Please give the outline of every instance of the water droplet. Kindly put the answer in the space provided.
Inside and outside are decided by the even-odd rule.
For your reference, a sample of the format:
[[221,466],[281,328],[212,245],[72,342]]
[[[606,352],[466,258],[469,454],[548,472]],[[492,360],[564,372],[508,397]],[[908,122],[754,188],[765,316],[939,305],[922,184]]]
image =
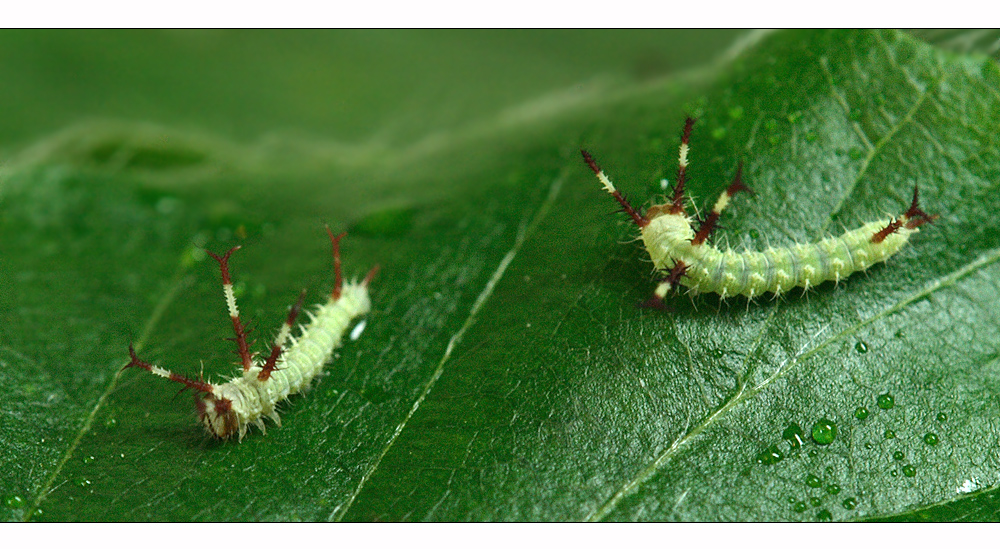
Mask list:
[[90,485],[91,484],[90,480],[84,477],[78,477],[74,482],[77,486],[81,487],[85,487]]
[[798,423],[791,423],[782,431],[782,439],[788,442],[792,449],[797,449],[801,447],[804,442],[804,434],[801,427]]
[[866,407],[862,406],[856,409],[853,416],[859,420],[865,420],[869,415],[869,411]]
[[892,470],[890,473],[891,476],[893,477],[897,477],[898,475],[898,471],[896,470]]
[[816,422],[812,429],[812,439],[818,444],[823,445],[827,445],[831,443],[835,440],[837,433],[837,428],[835,423],[825,418]]
[[911,465],[905,465],[902,469],[904,476],[909,477],[914,477],[916,473],[916,469],[915,466]]
[[792,504],[796,503],[798,500],[793,496],[789,496],[788,498],[788,502]]
[[937,445],[939,440],[937,434],[930,432],[924,435],[923,440],[927,445],[933,446]]
[[855,346],[855,350],[860,354],[864,354],[868,352],[868,345],[863,341],[858,341]]
[[25,501],[21,496],[15,495],[9,495],[4,500],[4,505],[9,508],[14,509],[18,509],[24,507]]
[[796,501],[793,506],[793,510],[798,513],[802,513],[806,511],[807,507],[806,503],[801,501]]
[[776,444],[773,444],[764,450],[756,457],[756,461],[758,464],[769,465],[775,464],[781,461],[785,457],[778,448]]
[[832,515],[830,511],[826,509],[822,509],[817,513],[816,518],[821,521],[828,521],[832,520]]
[[821,479],[817,476],[812,474],[808,474],[805,481],[808,487],[817,488],[821,487],[822,483]]
[[892,456],[894,460],[899,461],[905,459],[905,453],[898,450],[894,452]]
[[41,517],[44,513],[42,509],[40,508],[36,508],[33,512],[31,516],[32,519]]
[[846,499],[842,503],[843,507],[848,510],[852,510],[856,508],[858,502],[857,502],[856,498],[851,497]]
[[109,429],[114,428],[117,424],[117,419],[113,416],[111,416],[106,419],[104,423],[104,426]]
[[939,412],[936,416],[936,420],[939,422],[945,422],[947,419],[947,414],[943,412]]
[[887,429],[884,434],[885,439],[893,439],[897,436],[896,435],[894,431],[890,429]]
[[93,462],[95,460],[94,456],[86,456],[82,460],[84,464],[88,464]]
[[837,484],[834,483],[829,485],[826,488],[827,493],[831,494],[832,495],[836,495],[841,491],[841,487]]
[[887,410],[894,407],[894,397],[888,393],[877,396],[877,404],[879,408]]
[[810,450],[808,453],[809,457],[814,458],[818,456],[818,451],[814,449],[815,450]]
[[814,507],[819,507],[822,503],[822,502],[821,498],[814,496],[809,498],[809,504]]
[[731,108],[728,113],[731,119],[736,120],[741,119],[744,113],[744,108],[738,105]]

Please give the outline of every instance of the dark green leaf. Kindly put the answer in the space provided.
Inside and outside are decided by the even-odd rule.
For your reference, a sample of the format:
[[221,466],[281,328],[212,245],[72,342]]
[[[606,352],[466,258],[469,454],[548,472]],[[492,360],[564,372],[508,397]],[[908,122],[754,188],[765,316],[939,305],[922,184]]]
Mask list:
[[[402,130],[392,139],[349,146],[306,136],[237,143],[219,136],[135,123],[88,123],[47,135],[12,154],[0,177],[0,368],[10,381],[1,392],[0,454],[6,517],[63,520],[726,520],[991,519],[997,510],[989,489],[999,477],[996,393],[1000,387],[1000,233],[991,222],[1000,173],[995,127],[1000,115],[1000,71],[991,59],[947,53],[896,32],[779,33],[742,45],[731,57],[662,78],[628,78],[528,99],[543,90],[525,83],[507,111],[467,109],[482,119],[474,124],[433,124],[430,115],[399,110]],[[885,265],[800,295],[756,300],[672,296],[670,312],[637,309],[653,287],[644,250],[630,241],[637,230],[609,212],[615,207],[577,156],[585,145],[636,203],[661,192],[660,178],[673,180],[680,127],[686,112],[701,117],[693,135],[689,189],[699,206],[715,199],[741,159],[754,196],[740,196],[724,216],[721,246],[789,245],[904,210],[913,185],[919,182],[924,209],[942,216]],[[117,373],[134,341],[145,358],[180,372],[218,377],[233,370],[225,314],[214,266],[199,252],[244,244],[232,263],[243,310],[266,341],[303,285],[316,302],[332,282],[323,220],[352,232],[343,244],[346,271],[361,274],[376,261],[384,267],[373,287],[374,309],[361,339],[347,343],[310,392],[287,402],[282,427],[226,444],[210,440],[195,423],[188,396],[171,399],[174,387],[140,371]]]

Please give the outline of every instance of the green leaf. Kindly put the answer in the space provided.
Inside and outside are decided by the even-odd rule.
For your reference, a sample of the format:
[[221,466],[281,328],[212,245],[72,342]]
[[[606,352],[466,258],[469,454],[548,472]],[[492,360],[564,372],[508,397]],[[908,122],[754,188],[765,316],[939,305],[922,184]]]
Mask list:
[[[995,128],[1000,115],[1000,70],[989,58],[946,52],[894,31],[754,34],[720,61],[658,78],[621,78],[530,100],[531,78],[518,86],[522,100],[501,112],[470,109],[480,123],[428,125],[419,140],[410,138],[429,117],[401,118],[399,138],[348,145],[308,136],[280,136],[249,143],[158,124],[89,122],[42,136],[11,154],[0,177],[0,369],[9,381],[0,391],[0,481],[7,519],[84,520],[729,520],[992,519],[996,513],[1000,316],[1000,233],[991,222],[1000,171]],[[659,180],[674,178],[679,129],[686,112],[697,116],[688,189],[698,206],[711,202],[741,161],[754,196],[740,196],[724,215],[719,246],[779,246],[818,238],[905,209],[913,184],[920,184],[923,209],[941,216],[887,263],[841,282],[777,300],[672,296],[670,313],[635,308],[654,287],[646,254],[577,155],[584,145],[636,203],[663,192]],[[242,309],[266,341],[303,285],[317,303],[333,282],[322,221],[349,229],[343,252],[346,272],[362,274],[376,261],[383,267],[373,287],[374,307],[360,340],[347,342],[308,393],[288,400],[280,429],[252,433],[240,443],[211,441],[195,423],[187,396],[171,400],[174,387],[140,371],[119,372],[132,342],[144,358],[182,373],[223,377],[234,369],[216,268],[201,252],[243,244],[232,263]],[[817,444],[810,435],[822,419],[837,427],[830,444]]]

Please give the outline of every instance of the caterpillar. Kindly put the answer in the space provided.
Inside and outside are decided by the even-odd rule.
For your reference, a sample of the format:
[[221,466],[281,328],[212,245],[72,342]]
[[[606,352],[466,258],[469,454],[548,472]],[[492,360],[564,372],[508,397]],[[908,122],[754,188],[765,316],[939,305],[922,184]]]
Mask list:
[[719,197],[711,211],[700,221],[697,231],[693,227],[694,219],[686,214],[684,203],[684,191],[690,137],[695,120],[689,116],[685,122],[680,146],[678,175],[671,203],[652,205],[644,214],[632,206],[586,150],[581,150],[584,161],[595,174],[605,190],[613,196],[640,229],[643,241],[657,271],[666,274],[659,282],[651,298],[641,306],[664,308],[665,297],[679,285],[687,286],[691,293],[717,293],[723,298],[739,295],[752,299],[768,292],[778,296],[795,287],[809,288],[827,281],[838,281],[879,262],[885,261],[900,250],[921,225],[934,221],[939,216],[926,214],[918,205],[918,189],[915,184],[911,206],[900,217],[870,222],[836,237],[829,237],[817,242],[780,248],[769,247],[765,252],[721,250],[707,242],[721,215],[735,194],[741,191],[752,192],[742,181],[742,163],[737,169],[733,182]]
[[269,417],[279,428],[281,423],[276,408],[280,402],[305,389],[330,359],[352,321],[370,310],[368,287],[379,267],[375,265],[361,283],[351,282],[346,284],[342,281],[339,242],[347,233],[336,235],[327,227],[333,250],[335,285],[328,302],[316,306],[315,314],[306,310],[311,322],[302,328],[298,338],[290,335],[307,293],[303,290],[277,335],[265,361],[250,351],[247,339],[248,331],[241,322],[229,270],[229,257],[242,246],[236,246],[221,256],[208,252],[219,264],[225,298],[235,334],[235,341],[242,366],[242,373],[221,384],[213,384],[200,379],[192,379],[169,371],[139,359],[132,345],[128,348],[131,360],[122,370],[136,367],[178,383],[195,391],[195,402],[199,420],[212,436],[225,440],[238,432],[240,442],[251,424],[266,433],[263,417]]

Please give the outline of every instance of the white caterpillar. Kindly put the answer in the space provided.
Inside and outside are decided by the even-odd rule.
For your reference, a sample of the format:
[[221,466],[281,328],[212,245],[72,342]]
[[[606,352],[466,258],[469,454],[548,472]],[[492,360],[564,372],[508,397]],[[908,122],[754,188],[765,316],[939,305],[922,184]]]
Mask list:
[[607,191],[614,196],[640,228],[645,246],[657,270],[670,273],[657,285],[652,298],[642,305],[662,308],[667,294],[679,284],[689,287],[693,293],[717,293],[723,298],[742,294],[751,299],[765,293],[781,294],[795,287],[809,288],[825,281],[838,281],[896,254],[920,226],[937,219],[918,208],[918,191],[915,185],[911,206],[898,218],[870,222],[857,229],[814,243],[800,244],[785,248],[770,248],[764,252],[720,250],[706,242],[733,195],[740,191],[751,191],[741,181],[742,166],[738,169],[733,183],[722,193],[709,214],[701,221],[697,232],[692,226],[694,219],[687,216],[684,207],[685,172],[688,165],[689,140],[694,120],[687,118],[680,147],[678,180],[671,203],[652,206],[644,215],[630,205],[586,151],[581,150],[584,159]]
[[315,314],[307,311],[311,321],[302,330],[299,338],[291,337],[292,327],[301,308],[305,294],[304,290],[290,312],[271,348],[270,356],[263,361],[249,351],[245,331],[240,320],[228,267],[229,256],[241,246],[236,246],[221,257],[209,252],[220,264],[224,293],[236,336],[237,349],[243,368],[242,374],[220,385],[182,376],[140,360],[132,347],[128,347],[132,361],[123,368],[137,367],[179,383],[198,392],[195,398],[199,419],[213,436],[225,439],[237,433],[241,441],[251,423],[265,431],[263,417],[268,417],[280,426],[276,406],[282,401],[306,388],[314,377],[320,373],[336,348],[340,346],[343,336],[352,321],[370,310],[368,287],[378,268],[374,267],[361,283],[342,283],[339,241],[346,233],[336,236],[327,228],[333,247],[335,286],[328,302],[318,305]]

